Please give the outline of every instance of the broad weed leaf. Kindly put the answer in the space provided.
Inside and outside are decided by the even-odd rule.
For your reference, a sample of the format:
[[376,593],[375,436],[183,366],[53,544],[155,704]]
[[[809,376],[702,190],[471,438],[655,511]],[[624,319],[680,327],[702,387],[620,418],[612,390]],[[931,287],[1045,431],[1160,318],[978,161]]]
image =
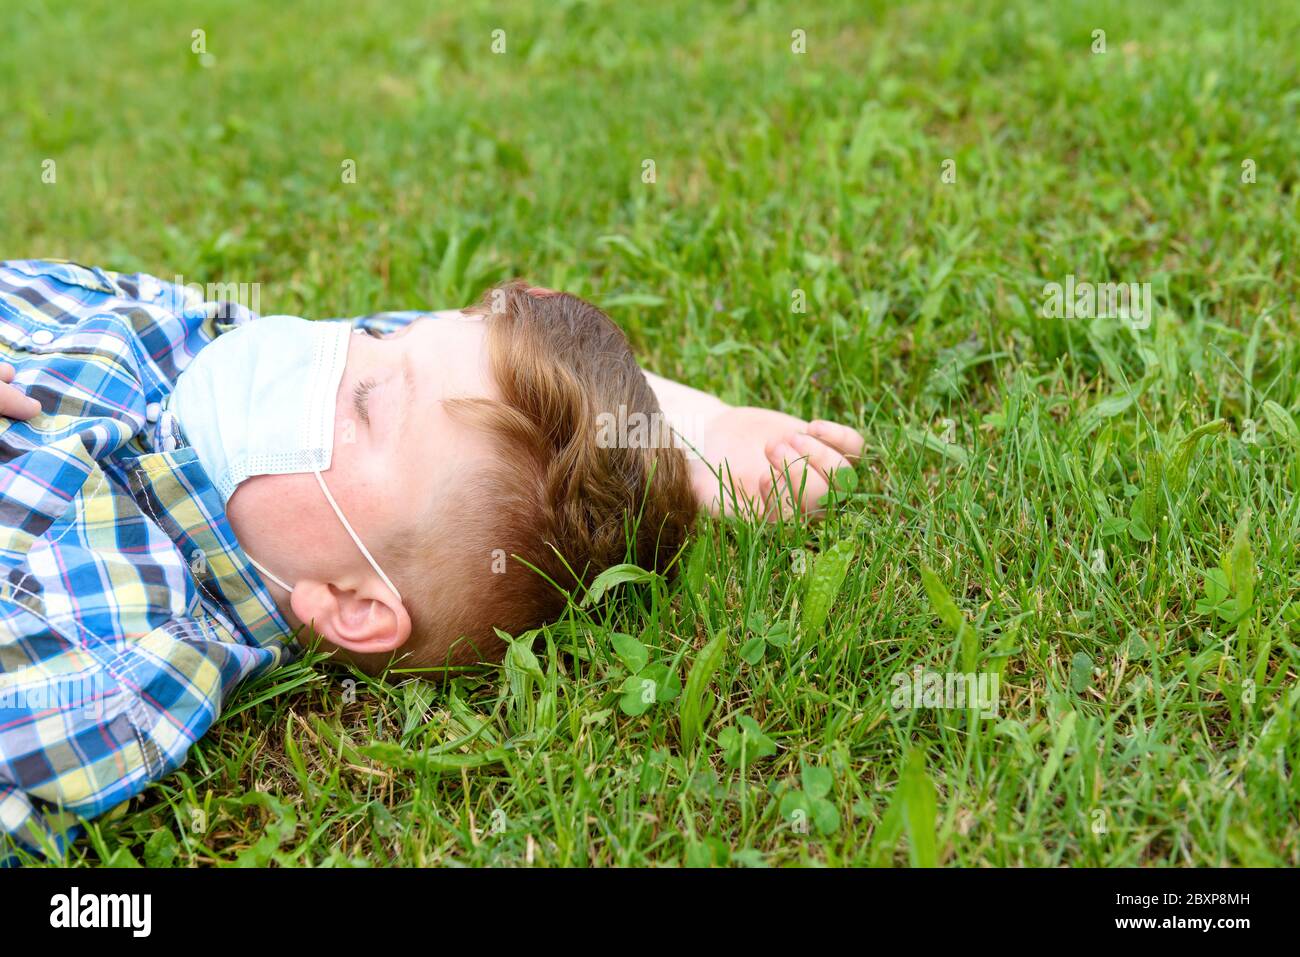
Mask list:
[[803,789],[810,797],[823,798],[829,794],[833,785],[833,774],[828,768],[811,766],[801,760],[801,780]]
[[626,678],[621,688],[621,695],[619,705],[624,714],[631,716],[639,716],[647,712],[656,703],[658,690],[653,683],[653,679],[641,674],[633,674]]
[[1293,450],[1300,450],[1300,429],[1291,415],[1285,408],[1275,401],[1266,399],[1261,405],[1261,410],[1271,432],[1278,437],[1279,441]]
[[813,821],[819,833],[825,836],[833,833],[838,829],[840,821],[837,808],[830,800],[822,798],[810,798]]
[[702,649],[688,672],[679,712],[679,718],[682,740],[685,749],[692,749],[701,734],[703,721],[711,709],[712,701],[707,699],[709,683],[723,660],[726,642],[726,632],[720,632]]
[[965,671],[973,671],[976,666],[978,658],[978,632],[967,620],[936,573],[926,565],[921,568],[922,581],[933,610],[954,635],[960,645],[962,666]]
[[1253,605],[1255,576],[1255,565],[1250,544],[1249,509],[1242,514],[1234,531],[1231,545],[1222,557],[1221,564],[1230,590],[1242,615]]
[[649,658],[649,651],[644,644],[632,636],[621,633],[614,633],[611,637],[611,641],[616,654],[633,676],[638,673],[647,665]]
[[1170,490],[1176,494],[1185,487],[1191,463],[1197,451],[1200,440],[1205,437],[1220,433],[1226,428],[1226,420],[1219,418],[1194,429],[1180,441],[1168,468],[1167,479]]
[[737,767],[743,762],[748,765],[759,759],[772,756],[776,753],[776,744],[763,733],[759,725],[751,716],[741,714],[737,720],[737,725],[724,729],[718,740],[723,749],[725,762],[730,766]]
[[1165,502],[1163,486],[1164,466],[1164,456],[1156,450],[1146,455],[1143,488],[1138,497],[1143,503],[1143,515],[1153,538],[1159,534],[1160,525],[1165,509]]
[[937,574],[927,566],[921,566],[921,576],[932,610],[955,636],[959,636],[966,625],[966,620]]
[[660,577],[657,573],[645,570],[634,564],[620,564],[611,567],[600,573],[594,580],[581,602],[581,607],[586,607],[595,603],[609,591],[619,584],[628,583],[646,583]]
[[639,676],[653,680],[656,694],[655,699],[659,704],[674,700],[682,691],[681,682],[676,672],[663,662],[657,662],[644,668]]
[[1140,493],[1133,501],[1130,507],[1128,530],[1130,536],[1140,542],[1146,542],[1152,539],[1153,535],[1147,500]]
[[933,867],[937,865],[937,844],[936,827],[937,801],[935,789],[926,772],[926,763],[924,753],[915,747],[907,755],[898,788],[904,826],[909,838],[909,851],[912,867]]
[[739,654],[740,658],[750,665],[755,665],[763,658],[767,643],[764,636],[759,635],[751,638],[742,645]]
[[1093,659],[1084,652],[1078,652],[1072,657],[1069,680],[1072,690],[1077,694],[1082,694],[1088,689],[1092,682]]
[[802,636],[805,641],[815,640],[819,637],[831,606],[845,579],[854,556],[855,546],[853,541],[845,539],[839,541],[817,556],[808,575],[802,615]]

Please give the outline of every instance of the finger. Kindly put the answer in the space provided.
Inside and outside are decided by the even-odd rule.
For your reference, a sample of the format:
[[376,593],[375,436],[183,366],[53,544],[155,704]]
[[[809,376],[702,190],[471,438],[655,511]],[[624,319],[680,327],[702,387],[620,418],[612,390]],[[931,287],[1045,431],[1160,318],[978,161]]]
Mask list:
[[814,420],[809,424],[808,433],[836,450],[852,461],[860,457],[864,442],[863,436],[855,430],[845,425],[825,420]]
[[760,482],[758,497],[755,501],[754,517],[770,522],[775,522],[783,516],[788,518],[793,515],[793,506],[784,482],[773,468]]
[[797,453],[788,445],[778,440],[771,440],[765,446],[765,456],[769,465],[769,472],[759,481],[760,500],[763,508],[762,516],[766,521],[774,522],[783,516],[787,517],[793,514],[793,503],[789,500],[788,485],[785,481],[783,475],[788,463],[797,460]]
[[768,459],[776,473],[775,486],[782,516],[789,517],[799,511],[816,511],[809,505],[815,505],[829,490],[829,482],[810,464],[808,455],[799,452],[789,442],[779,441],[770,445]]
[[743,509],[737,513],[746,519],[761,520],[765,521],[770,520],[770,516],[773,506],[773,486],[771,474],[761,479],[753,497],[746,501]]
[[0,384],[0,415],[14,420],[25,420],[39,414],[42,410],[38,401],[22,393],[12,385]]
[[761,510],[757,515],[767,522],[776,522],[781,519],[790,519],[795,513],[794,505],[789,493],[788,484],[777,472],[773,471],[762,482],[763,495],[761,499]]
[[765,503],[769,501],[772,495],[774,483],[774,473],[770,470],[767,475],[760,480],[758,491],[758,500]]
[[6,383],[11,382],[15,374],[15,370],[13,366],[7,363],[0,362],[0,382]]
[[837,450],[808,434],[794,434],[789,441],[795,450],[806,456],[810,464],[823,479],[830,483],[834,472],[841,468],[853,468],[847,458]]
[[778,516],[788,520],[801,513],[813,518],[824,514],[824,509],[819,503],[829,490],[827,482],[803,462],[791,468],[788,473],[776,475],[774,490],[769,497],[767,513],[769,521],[775,521]]
[[796,487],[798,494],[798,507],[801,512],[807,515],[813,515],[820,514],[823,510],[820,504],[822,499],[829,491],[829,482],[814,470],[810,470],[804,473],[802,488]]

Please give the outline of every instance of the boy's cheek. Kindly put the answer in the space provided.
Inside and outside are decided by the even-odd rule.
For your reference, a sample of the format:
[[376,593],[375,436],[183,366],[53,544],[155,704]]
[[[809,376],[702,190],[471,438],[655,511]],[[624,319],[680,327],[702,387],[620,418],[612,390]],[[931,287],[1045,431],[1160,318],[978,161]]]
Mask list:
[[254,541],[271,536],[280,539],[290,538],[305,545],[312,544],[309,540],[322,519],[313,496],[325,504],[314,477],[309,472],[279,475],[259,475],[247,479],[236,488],[227,505],[227,515],[238,540],[247,547]]

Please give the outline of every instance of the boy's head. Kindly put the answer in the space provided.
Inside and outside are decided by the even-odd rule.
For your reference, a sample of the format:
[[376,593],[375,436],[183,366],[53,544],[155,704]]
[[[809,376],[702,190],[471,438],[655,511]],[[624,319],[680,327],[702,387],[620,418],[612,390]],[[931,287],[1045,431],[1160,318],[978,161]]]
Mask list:
[[568,593],[613,564],[629,560],[662,571],[684,542],[696,509],[680,448],[617,448],[596,426],[602,413],[649,416],[660,408],[621,331],[600,310],[576,297],[514,282],[489,291],[477,306],[422,319],[387,337],[353,336],[337,401],[333,460],[325,476],[343,513],[402,594],[399,603],[330,512],[311,474],[255,476],[238,486],[227,510],[242,546],[294,585],[291,596],[273,588],[290,618],[310,626],[366,671],[376,671],[397,656],[401,667],[438,667],[499,658],[504,645],[494,630],[515,634],[559,617]]

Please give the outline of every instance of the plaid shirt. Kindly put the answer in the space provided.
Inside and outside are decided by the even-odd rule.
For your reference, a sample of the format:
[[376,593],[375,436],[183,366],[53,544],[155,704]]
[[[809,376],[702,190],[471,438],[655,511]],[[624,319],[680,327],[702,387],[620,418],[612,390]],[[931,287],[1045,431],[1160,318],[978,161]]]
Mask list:
[[[0,860],[7,841],[61,848],[77,831],[75,817],[95,817],[122,803],[182,764],[190,746],[213,724],[236,683],[291,660],[300,651],[266,587],[235,540],[218,493],[164,405],[180,372],[217,333],[256,316],[238,303],[205,302],[195,288],[65,263],[20,261],[0,263],[0,359],[16,367],[15,384],[40,401],[45,412],[25,422],[0,417]],[[380,329],[406,323],[420,313],[390,313],[355,321]]]

